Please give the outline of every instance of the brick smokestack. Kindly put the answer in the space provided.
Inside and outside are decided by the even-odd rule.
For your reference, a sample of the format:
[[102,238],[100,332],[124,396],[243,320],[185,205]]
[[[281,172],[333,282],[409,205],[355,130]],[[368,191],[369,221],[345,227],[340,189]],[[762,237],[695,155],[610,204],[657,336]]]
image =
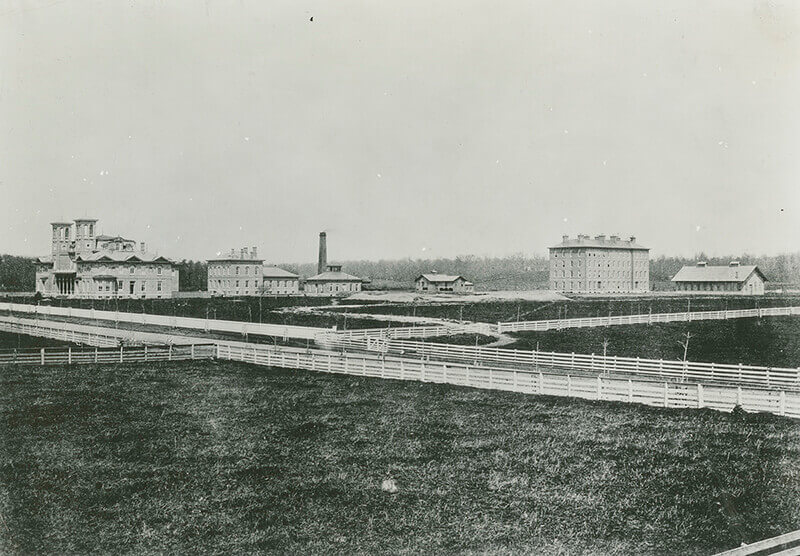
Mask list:
[[320,232],[319,237],[318,269],[318,274],[325,272],[327,268],[327,251],[326,236],[326,232]]

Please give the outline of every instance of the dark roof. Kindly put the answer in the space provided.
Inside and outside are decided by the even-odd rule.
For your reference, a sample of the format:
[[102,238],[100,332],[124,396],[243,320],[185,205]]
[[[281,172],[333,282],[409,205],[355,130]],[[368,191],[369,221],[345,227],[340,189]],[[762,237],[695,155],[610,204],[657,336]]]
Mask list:
[[418,276],[415,280],[415,282],[421,280],[419,279],[424,278],[430,282],[435,283],[446,283],[453,282],[459,279],[463,279],[465,283],[470,284],[463,276],[459,275],[449,275],[434,273],[429,273]]
[[306,279],[306,282],[362,282],[361,278],[339,271],[331,272],[333,271],[327,271]]
[[768,280],[756,265],[745,265],[743,266],[684,266],[672,279],[673,282],[728,282],[741,283],[747,280],[753,272],[759,274],[764,281]]
[[94,239],[101,241],[114,241],[135,242],[135,240],[129,239],[124,238],[120,236],[98,235]]
[[293,278],[295,279],[300,278],[296,274],[281,268],[273,266],[264,266],[262,273],[263,278]]
[[221,258],[208,259],[207,261],[208,263],[215,262],[229,262],[244,263],[263,264],[263,259],[254,259],[248,258],[244,259],[237,257],[219,257]]
[[649,251],[650,249],[639,244],[634,241],[626,240],[597,239],[587,238],[580,239],[574,238],[563,241],[557,245],[549,247],[549,249],[580,248],[605,249],[640,250],[645,250]]
[[81,254],[77,256],[76,261],[83,262],[99,262],[103,261],[120,262],[136,262],[153,263],[158,262],[173,263],[173,261],[165,257],[151,253],[132,251],[108,250],[102,250],[86,255]]

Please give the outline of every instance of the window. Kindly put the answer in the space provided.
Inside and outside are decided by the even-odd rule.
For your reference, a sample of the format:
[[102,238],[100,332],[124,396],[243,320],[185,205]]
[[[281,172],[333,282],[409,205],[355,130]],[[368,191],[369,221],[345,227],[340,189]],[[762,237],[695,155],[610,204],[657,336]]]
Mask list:
[[141,291],[144,292],[145,290],[145,283],[144,279],[141,283]]
[[245,288],[249,287],[249,280],[245,280],[244,287],[245,285]]
[[240,267],[238,266],[236,266],[235,269],[235,274],[238,275],[239,275],[240,271]]
[[162,283],[163,282],[159,281],[157,283],[157,291],[160,292],[162,291]]
[[134,275],[135,269],[132,265],[129,269],[129,273]]
[[161,266],[160,265],[157,269],[157,273],[158,275],[162,275],[162,270],[163,270]]

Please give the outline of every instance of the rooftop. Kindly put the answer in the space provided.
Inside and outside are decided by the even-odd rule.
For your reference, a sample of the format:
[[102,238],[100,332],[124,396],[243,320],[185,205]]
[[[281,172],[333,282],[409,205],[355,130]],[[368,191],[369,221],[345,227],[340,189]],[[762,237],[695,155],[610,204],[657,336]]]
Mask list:
[[757,266],[753,265],[748,265],[740,266],[684,266],[672,279],[673,282],[731,282],[740,283],[745,281],[753,272],[757,272],[765,281],[767,279]]
[[419,276],[417,279],[424,278],[430,282],[437,283],[446,283],[453,282],[459,278],[463,280],[467,283],[469,283],[463,276],[457,275],[450,275],[435,273],[427,273]]
[[272,266],[264,266],[262,273],[263,278],[298,278],[298,275],[284,269],[278,267]]
[[361,278],[339,271],[327,271],[306,279],[306,282],[312,282],[317,281],[322,282],[326,281],[335,282],[335,281],[342,282],[362,282]]
[[550,249],[575,248],[587,248],[614,249],[639,250],[650,250],[648,248],[636,243],[636,237],[632,236],[628,239],[622,239],[618,236],[612,235],[613,236],[598,235],[593,238],[587,235],[580,234],[575,238],[570,238],[566,235],[562,236],[562,243],[550,247]]

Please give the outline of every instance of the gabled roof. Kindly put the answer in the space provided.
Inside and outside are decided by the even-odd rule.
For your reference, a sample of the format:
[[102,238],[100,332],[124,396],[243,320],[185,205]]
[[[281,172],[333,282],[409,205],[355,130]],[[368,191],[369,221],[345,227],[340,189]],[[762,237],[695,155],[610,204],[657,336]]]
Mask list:
[[684,266],[672,279],[673,282],[730,282],[741,283],[747,280],[753,272],[757,273],[764,281],[768,280],[756,265],[744,265],[742,266]]
[[424,278],[430,282],[435,283],[447,283],[456,281],[457,279],[461,279],[465,281],[465,283],[470,284],[463,276],[457,275],[449,275],[434,273],[429,273],[427,274],[423,274],[419,276],[415,279],[415,282],[421,280],[419,279]]
[[263,266],[262,276],[265,278],[293,278],[297,279],[298,275],[284,269],[278,267],[272,266]]
[[94,238],[99,241],[109,241],[130,242],[135,242],[135,240],[127,239],[120,236],[98,235]]
[[75,260],[83,262],[100,262],[104,261],[111,262],[136,262],[153,263],[158,262],[169,263],[173,263],[173,261],[165,257],[151,253],[113,250],[102,250],[85,255],[83,254],[77,256]]
[[327,271],[306,279],[306,282],[362,282],[361,278],[339,271],[333,272]]

